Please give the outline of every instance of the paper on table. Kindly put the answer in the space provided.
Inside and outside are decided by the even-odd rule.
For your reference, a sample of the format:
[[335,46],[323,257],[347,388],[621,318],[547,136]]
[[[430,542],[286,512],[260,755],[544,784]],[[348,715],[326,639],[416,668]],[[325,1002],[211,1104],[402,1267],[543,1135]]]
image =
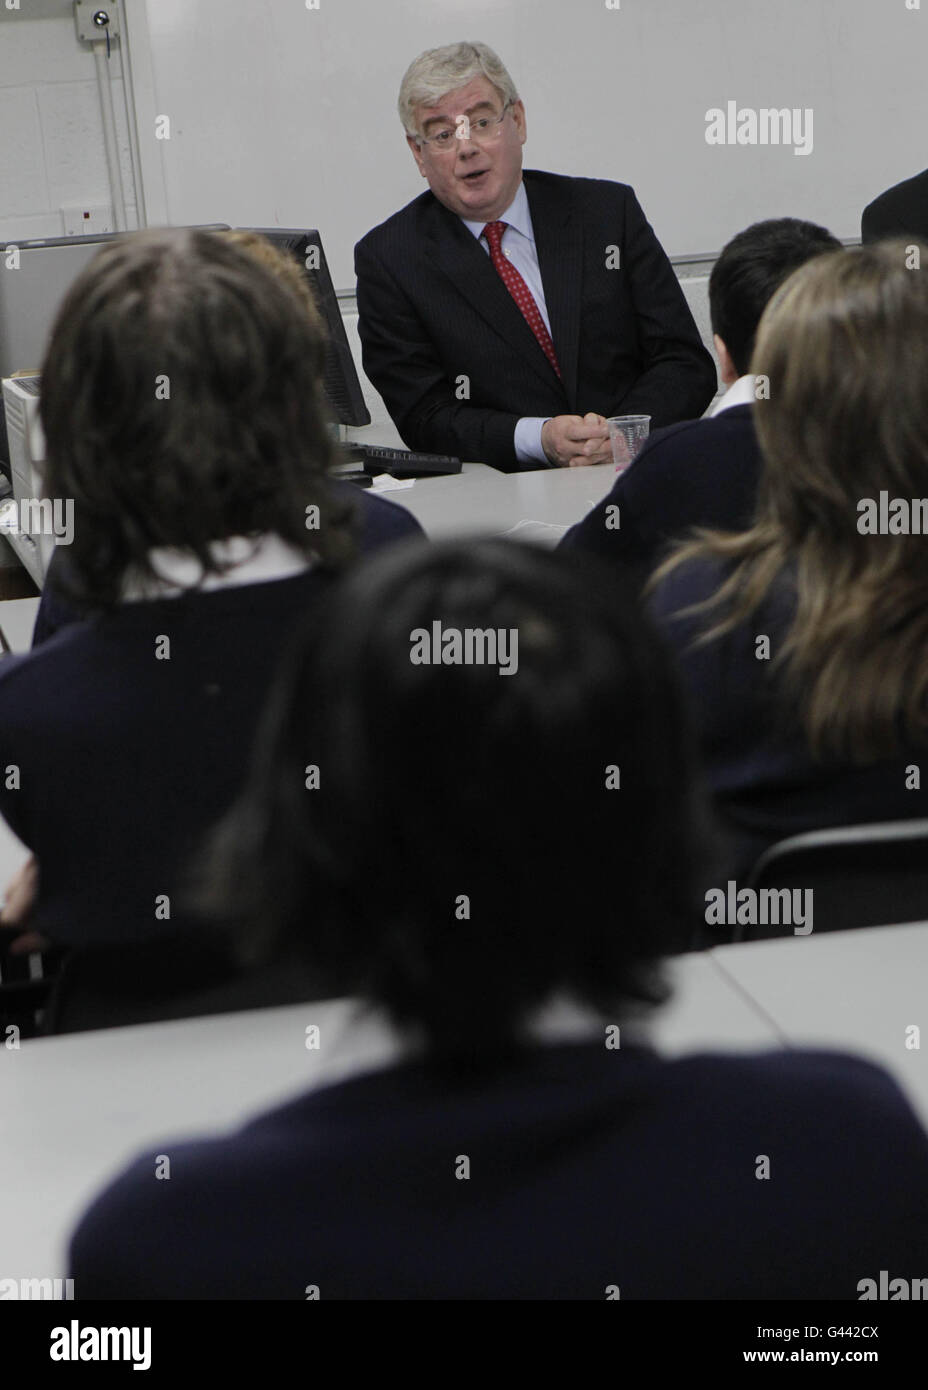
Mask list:
[[546,523],[529,519],[523,519],[501,534],[507,537],[511,536],[521,541],[554,548],[569,528],[565,525]]
[[372,492],[385,492],[410,488],[414,486],[416,479],[395,479],[389,474],[385,473],[376,476],[368,490]]

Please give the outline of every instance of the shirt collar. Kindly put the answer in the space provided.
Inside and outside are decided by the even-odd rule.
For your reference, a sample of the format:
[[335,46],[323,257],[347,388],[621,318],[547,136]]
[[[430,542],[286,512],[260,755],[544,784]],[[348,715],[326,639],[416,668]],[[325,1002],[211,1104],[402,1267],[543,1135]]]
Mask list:
[[[521,181],[511,205],[503,212],[498,220],[504,221],[528,239],[534,242],[534,236],[525,183]],[[487,222],[462,219],[466,226],[478,240]]]
[[211,543],[210,554],[217,562],[232,566],[224,572],[202,575],[200,563],[189,551],[165,547],[156,548],[149,552],[149,561],[158,576],[157,581],[130,570],[123,583],[123,601],[136,601],[177,596],[188,589],[207,591],[289,578],[305,571],[313,560],[274,533],[256,537],[237,536]]
[[727,390],[725,394],[712,409],[710,418],[715,416],[736,406],[755,403],[755,380],[753,375],[747,374],[738,378]]
[[[415,1027],[399,1028],[381,1008],[354,997],[328,1003],[331,1010],[325,1064],[319,1081],[328,1086],[382,1070],[417,1062],[427,1054],[424,1039]],[[598,1012],[565,994],[559,994],[531,1013],[523,1025],[524,1041],[530,1046],[553,1046],[596,1042],[604,1046],[608,1021]],[[622,1023],[622,1047],[650,1046],[651,1021],[629,1018]]]

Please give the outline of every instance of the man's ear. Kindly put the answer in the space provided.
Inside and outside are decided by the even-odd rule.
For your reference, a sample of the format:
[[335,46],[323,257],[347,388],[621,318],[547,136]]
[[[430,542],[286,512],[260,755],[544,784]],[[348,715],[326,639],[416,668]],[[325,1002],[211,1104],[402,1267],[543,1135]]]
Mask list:
[[423,177],[427,177],[426,169],[419,144],[415,138],[407,134],[406,140],[415,160],[420,173]]
[[713,336],[713,342],[719,365],[721,379],[724,385],[729,386],[739,379],[740,374],[734,364],[726,344],[716,332]]
[[524,104],[520,98],[511,106],[512,116],[520,135],[521,143],[524,144],[527,137],[527,124]]

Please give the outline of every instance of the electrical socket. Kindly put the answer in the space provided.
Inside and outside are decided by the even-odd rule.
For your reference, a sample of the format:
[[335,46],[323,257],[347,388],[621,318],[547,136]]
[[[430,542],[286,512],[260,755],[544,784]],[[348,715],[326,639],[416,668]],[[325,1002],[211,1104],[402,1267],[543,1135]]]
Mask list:
[[115,231],[115,221],[112,204],[86,204],[76,203],[61,206],[63,225],[63,235],[68,236],[90,235]]

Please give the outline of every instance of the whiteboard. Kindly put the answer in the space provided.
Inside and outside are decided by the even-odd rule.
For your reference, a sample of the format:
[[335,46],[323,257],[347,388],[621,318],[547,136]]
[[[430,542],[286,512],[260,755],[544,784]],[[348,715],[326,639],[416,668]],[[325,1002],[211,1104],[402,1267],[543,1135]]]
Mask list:
[[[426,189],[405,144],[395,106],[404,68],[422,49],[469,37],[491,43],[509,67],[527,108],[526,166],[631,183],[668,254],[713,256],[736,231],[762,217],[795,215],[821,222],[843,239],[859,237],[861,210],[875,195],[928,164],[928,0],[914,11],[911,0],[619,0],[525,0],[311,0],[319,9],[307,9],[306,0],[126,0],[132,77],[149,222],[319,227],[337,288],[354,288],[353,245],[365,232]],[[813,152],[803,157],[787,146],[708,145],[706,113],[733,100],[741,107],[813,110]],[[171,140],[155,140],[155,116],[170,116]]]

